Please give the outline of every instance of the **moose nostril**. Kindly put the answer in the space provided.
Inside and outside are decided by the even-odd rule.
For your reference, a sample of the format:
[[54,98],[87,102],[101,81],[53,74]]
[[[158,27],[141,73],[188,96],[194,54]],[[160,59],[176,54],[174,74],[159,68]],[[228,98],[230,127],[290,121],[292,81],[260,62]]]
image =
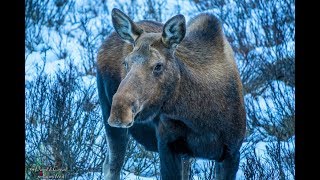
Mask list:
[[119,125],[121,125],[121,121],[120,120],[116,120],[114,123],[114,124]]

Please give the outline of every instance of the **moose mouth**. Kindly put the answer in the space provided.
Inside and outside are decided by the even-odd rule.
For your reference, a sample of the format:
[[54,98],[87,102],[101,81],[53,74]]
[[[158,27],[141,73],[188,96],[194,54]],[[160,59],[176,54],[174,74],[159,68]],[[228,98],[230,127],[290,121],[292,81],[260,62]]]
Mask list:
[[128,128],[132,126],[134,122],[133,116],[134,118],[134,113],[129,106],[117,105],[116,106],[112,106],[109,118],[108,119],[108,123],[111,127],[124,128]]
[[120,121],[113,121],[111,124],[110,120],[108,120],[108,124],[112,127],[123,128],[128,128],[132,126],[134,122],[133,119],[131,122],[127,123],[123,123]]
[[113,127],[122,128],[131,128],[129,127],[133,126],[134,122],[144,122],[153,120],[157,114],[158,113],[152,112],[148,112],[141,110],[143,111],[133,112],[135,111],[130,111],[126,113],[127,115],[123,117],[127,117],[128,118],[123,118],[119,119],[119,118],[116,119],[112,117],[112,115],[111,114],[108,120],[108,124]]
[[108,124],[113,127],[122,128],[128,128],[132,126],[133,126],[134,122],[141,121],[142,121],[141,112],[142,111],[136,112],[136,108],[132,107],[133,108],[127,108],[127,110],[119,112],[111,113],[108,119]]
[[162,107],[157,105],[148,103],[145,101],[141,103],[137,101],[135,101],[131,103],[121,103],[125,101],[115,101],[118,99],[115,99],[114,103],[111,108],[110,115],[108,120],[108,124],[113,127],[124,128],[129,128],[134,125],[134,122],[141,122],[152,121],[156,116],[159,112],[161,108]]

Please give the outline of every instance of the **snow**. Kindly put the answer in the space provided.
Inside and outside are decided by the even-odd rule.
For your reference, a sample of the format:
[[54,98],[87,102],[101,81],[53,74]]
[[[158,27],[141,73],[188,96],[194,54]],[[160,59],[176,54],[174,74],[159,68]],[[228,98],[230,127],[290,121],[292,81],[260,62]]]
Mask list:
[[[255,147],[255,151],[258,157],[259,157],[262,159],[267,158],[268,154],[267,153],[267,146],[269,146],[273,143],[277,143],[273,141],[268,142],[264,142],[260,141],[262,142],[258,142]],[[128,173],[130,172],[123,171],[124,175],[123,176],[124,179],[132,180],[136,179],[145,180],[154,180],[157,178],[153,177],[144,177],[135,175],[132,173]],[[287,146],[288,148],[288,150],[290,150],[294,151],[295,146],[294,148],[295,137],[293,137],[289,139],[288,142],[281,142],[282,147],[283,146]],[[209,160],[200,159],[196,159],[196,166],[192,168],[197,168],[197,169],[206,167]],[[245,178],[244,173],[240,167],[239,168],[236,176],[236,180],[244,180]],[[202,178],[201,174],[197,175],[197,174],[192,178],[195,180],[202,180]],[[240,163],[241,164],[245,163],[245,158],[242,156]],[[245,147],[247,144],[247,142],[244,142],[242,147]]]
[[[254,96],[248,93],[244,98],[247,104],[246,108],[248,108],[255,112],[256,117],[258,118],[259,122],[263,124],[270,123],[269,125],[279,125],[282,119],[287,117],[294,113],[293,111],[295,106],[295,88],[289,86],[282,81],[275,80],[269,83],[268,87],[258,96]],[[278,108],[281,107],[281,112]],[[275,95],[277,96],[275,99]],[[247,117],[249,119],[251,118]]]
[[66,67],[65,65],[65,61],[62,59],[58,60],[57,60],[46,64],[45,69],[45,73],[48,74],[52,74],[52,75],[59,71],[59,70],[63,71]]
[[37,71],[37,66],[41,66],[45,63],[41,60],[41,54],[38,52],[33,52],[26,57],[25,74],[25,78],[28,82],[29,81],[32,79],[33,75],[35,75]]
[[[272,143],[276,143],[271,141],[272,142],[260,142],[256,144],[255,151],[256,153],[262,160],[267,157],[267,149],[266,147]],[[133,173],[131,173],[126,171],[122,171],[122,178],[126,180],[155,180],[158,178],[154,177],[148,177],[138,176]],[[295,137],[293,137],[289,139],[288,142],[281,142],[282,147],[283,146],[287,146],[289,150],[294,150],[295,146],[294,148]],[[196,161],[196,168],[205,167],[209,161],[208,160],[198,159]],[[245,178],[244,173],[241,168],[239,168],[236,176],[236,180],[244,180]],[[195,180],[202,180],[202,177],[198,175],[196,175],[192,178]],[[245,158],[242,157],[240,161],[240,165],[241,164],[245,163]],[[242,147],[246,146],[247,144],[248,143],[244,142]],[[289,179],[294,179],[293,177]],[[98,173],[99,175],[101,174],[99,173]]]
[[89,87],[93,85],[96,85],[96,77],[91,75],[86,75],[88,76],[82,76],[82,80],[84,84],[85,87]]
[[125,179],[132,180],[156,180],[156,178],[154,177],[145,177],[134,175],[133,173],[125,172],[124,170],[124,174],[121,176]]

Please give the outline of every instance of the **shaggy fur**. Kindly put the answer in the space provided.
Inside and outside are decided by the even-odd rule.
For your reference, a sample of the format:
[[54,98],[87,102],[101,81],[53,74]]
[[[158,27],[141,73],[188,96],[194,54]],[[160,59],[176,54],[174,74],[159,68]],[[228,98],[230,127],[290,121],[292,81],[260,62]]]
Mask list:
[[115,180],[120,178],[120,171],[123,164],[129,133],[148,150],[158,152],[160,157],[160,172],[163,180],[188,179],[190,166],[188,158],[192,157],[216,160],[216,179],[235,179],[239,163],[239,151],[245,135],[246,123],[246,118],[242,92],[242,85],[234,58],[232,49],[224,36],[220,22],[214,15],[206,13],[200,14],[195,17],[186,25],[183,15],[176,15],[164,24],[151,21],[142,21],[135,23],[127,16],[119,10],[114,9],[112,15],[114,26],[116,31],[109,36],[100,48],[97,59],[97,83],[101,107],[106,130],[109,150],[104,166],[105,179]]

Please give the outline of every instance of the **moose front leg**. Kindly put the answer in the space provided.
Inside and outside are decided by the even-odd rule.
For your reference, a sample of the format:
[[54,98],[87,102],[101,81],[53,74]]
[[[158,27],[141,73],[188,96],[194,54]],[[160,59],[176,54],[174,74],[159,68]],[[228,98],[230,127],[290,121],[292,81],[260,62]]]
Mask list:
[[221,162],[215,162],[215,176],[217,180],[235,180],[236,178],[236,173],[237,173],[240,160],[240,153],[241,152],[237,151],[234,153],[226,156],[228,157]]
[[124,161],[128,139],[128,131],[127,129],[123,129],[111,127],[108,125],[106,125],[108,148],[107,156],[104,162],[103,167],[103,171],[105,179],[106,180],[120,180],[120,174]]
[[190,175],[190,154],[192,154],[188,146],[186,135],[187,129],[186,125],[181,122],[177,120],[167,119],[161,119],[157,125],[156,131],[158,143],[158,148],[160,159],[160,169],[162,180],[188,180]]
[[[98,70],[97,72],[97,84],[99,99],[100,104],[102,112],[104,125],[106,132],[106,136],[108,145],[108,149],[106,157],[103,166],[102,170],[104,175],[104,180],[120,180],[120,175],[121,169],[123,165],[128,141],[128,129],[126,129],[111,127],[108,123],[108,119],[110,115],[111,103],[107,97],[108,92],[112,92],[108,94],[110,98],[115,92],[110,89],[106,89],[103,82],[102,75]],[[114,83],[115,84],[119,84],[110,78],[109,80],[110,84]],[[113,86],[109,86],[109,88],[111,87]]]
[[182,156],[182,180],[188,180],[190,179],[191,163],[191,158],[189,156],[185,155],[186,156]]
[[178,154],[177,154],[171,150],[169,145],[167,142],[163,141],[160,140],[158,143],[158,147],[160,159],[160,168],[161,176],[162,180],[181,180],[182,178],[182,160],[180,155]]
[[107,140],[108,148],[107,154],[102,168],[105,180],[120,180],[120,174],[124,161],[127,146],[129,137],[128,133],[128,129],[125,129],[112,127],[107,123],[107,119],[109,116],[109,106],[106,105],[108,104],[102,103],[104,108],[105,107],[102,112],[103,112],[104,124],[106,132],[106,136]]

